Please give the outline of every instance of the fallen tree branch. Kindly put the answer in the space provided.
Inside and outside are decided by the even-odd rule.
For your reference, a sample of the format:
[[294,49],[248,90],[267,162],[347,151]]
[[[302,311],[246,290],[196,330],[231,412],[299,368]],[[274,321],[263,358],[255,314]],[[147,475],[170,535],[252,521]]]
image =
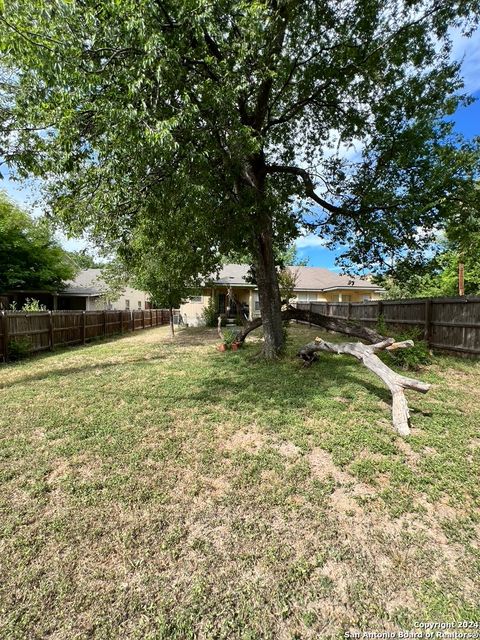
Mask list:
[[[285,322],[292,320],[309,323],[322,328],[362,339],[370,343],[378,343],[385,338],[374,330],[347,320],[335,318],[306,310],[298,309],[292,306],[288,306],[286,310],[282,311],[282,320]],[[256,318],[243,327],[239,333],[237,340],[242,344],[250,332],[262,325],[262,318]]]
[[311,364],[315,359],[318,352],[323,351],[334,353],[351,355],[359,360],[385,383],[392,395],[392,421],[394,430],[402,436],[410,435],[409,420],[409,408],[404,393],[404,389],[411,389],[425,394],[429,390],[430,385],[415,379],[399,375],[382,362],[376,353],[386,349],[391,351],[402,348],[408,348],[413,346],[413,341],[395,342],[394,338],[387,338],[370,345],[366,345],[362,343],[331,343],[316,337],[314,342],[307,344],[298,352],[298,356],[304,360],[307,365]]

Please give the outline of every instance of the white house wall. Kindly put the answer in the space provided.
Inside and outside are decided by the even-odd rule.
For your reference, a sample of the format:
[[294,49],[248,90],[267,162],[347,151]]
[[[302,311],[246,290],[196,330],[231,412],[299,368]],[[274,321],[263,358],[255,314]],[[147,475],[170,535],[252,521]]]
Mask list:
[[127,310],[127,301],[129,301],[129,309],[132,310],[146,309],[146,304],[149,300],[149,296],[145,292],[134,289],[130,287],[127,287],[121,296],[114,301],[109,302],[102,296],[91,297],[87,298],[86,310],[103,310],[107,309],[116,310]]

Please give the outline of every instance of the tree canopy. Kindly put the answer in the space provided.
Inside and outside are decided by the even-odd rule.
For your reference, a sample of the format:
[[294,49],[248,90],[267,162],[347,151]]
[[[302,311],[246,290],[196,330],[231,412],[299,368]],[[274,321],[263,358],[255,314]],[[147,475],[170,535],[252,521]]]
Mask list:
[[68,255],[55,240],[52,232],[45,220],[35,221],[26,213],[9,200],[5,194],[0,192],[0,292],[17,289],[32,290],[56,290],[75,275],[76,269]]
[[97,258],[92,255],[86,250],[82,249],[83,250],[71,251],[68,252],[71,259],[75,265],[78,269],[82,269],[101,268],[107,264],[102,260]]
[[342,262],[352,268],[368,264],[371,270],[388,268],[387,256],[420,251],[453,213],[475,207],[478,194],[470,188],[479,168],[476,145],[460,140],[444,117],[469,98],[460,95],[459,65],[450,61],[450,26],[471,28],[479,13],[479,0],[395,0],[384,4],[374,0],[219,0],[210,4],[199,0],[117,0],[70,2],[63,0],[12,0],[3,10],[2,48],[5,73],[1,103],[6,159],[21,175],[45,176],[51,209],[73,232],[88,229],[99,242],[127,247],[145,220],[153,221],[157,240],[171,247],[180,233],[191,239],[189,251],[207,256],[209,266],[234,250],[248,253],[256,270],[267,355],[275,355],[283,344],[275,248],[284,248],[306,228],[321,234],[330,246],[343,246]]
[[440,243],[437,253],[428,260],[416,265],[413,269],[411,264],[403,264],[397,270],[394,276],[382,278],[378,281],[386,288],[387,298],[444,297],[453,297],[459,295],[459,265],[462,264],[464,268],[464,295],[480,295],[480,234],[471,235],[468,251],[460,250],[453,241],[444,240]]

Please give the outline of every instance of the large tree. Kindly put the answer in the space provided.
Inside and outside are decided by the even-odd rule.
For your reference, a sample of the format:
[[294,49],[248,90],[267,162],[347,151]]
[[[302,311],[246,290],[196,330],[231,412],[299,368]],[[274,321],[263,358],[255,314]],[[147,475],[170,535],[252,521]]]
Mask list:
[[452,136],[452,125],[444,120],[460,103],[458,65],[450,62],[449,28],[466,24],[479,10],[479,0],[394,0],[384,3],[374,0],[114,0],[10,0],[1,14],[4,75],[2,109],[6,137],[5,158],[23,175],[45,176],[52,210],[74,231],[89,230],[99,242],[129,245],[139,223],[152,219],[161,242],[175,244],[175,235],[196,229],[190,250],[217,259],[233,251],[246,251],[255,270],[265,335],[264,354],[273,358],[282,348],[283,336],[275,248],[288,245],[305,227],[319,231],[329,243],[347,246],[343,259],[348,264],[382,268],[385,255],[418,250],[450,214],[453,203],[468,201],[477,158],[476,149]]
[[32,290],[56,290],[75,275],[77,269],[67,253],[62,248],[55,239],[52,230],[45,219],[34,220],[9,199],[4,193],[0,192],[0,292],[23,289]]

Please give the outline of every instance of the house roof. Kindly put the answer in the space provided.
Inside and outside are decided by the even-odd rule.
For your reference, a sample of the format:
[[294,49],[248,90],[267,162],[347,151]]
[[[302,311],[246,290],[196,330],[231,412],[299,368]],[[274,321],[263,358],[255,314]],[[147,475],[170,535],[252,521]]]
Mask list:
[[295,290],[324,290],[344,288],[351,289],[363,289],[378,290],[382,288],[374,284],[368,279],[355,276],[341,275],[324,268],[299,266],[301,267],[288,267],[297,277]]
[[[369,280],[358,277],[344,276],[324,268],[299,266],[286,267],[295,274],[297,279],[294,290],[299,291],[314,291],[338,289],[356,289],[381,290],[381,286],[375,285]],[[225,285],[234,286],[242,286],[255,287],[245,279],[250,269],[249,265],[243,264],[228,264],[223,266],[219,273],[217,278],[213,280],[213,284],[217,286]]]
[[65,289],[59,293],[63,295],[99,296],[103,294],[107,290],[107,286],[101,276],[102,269],[86,269],[79,272],[73,280],[67,282]]

